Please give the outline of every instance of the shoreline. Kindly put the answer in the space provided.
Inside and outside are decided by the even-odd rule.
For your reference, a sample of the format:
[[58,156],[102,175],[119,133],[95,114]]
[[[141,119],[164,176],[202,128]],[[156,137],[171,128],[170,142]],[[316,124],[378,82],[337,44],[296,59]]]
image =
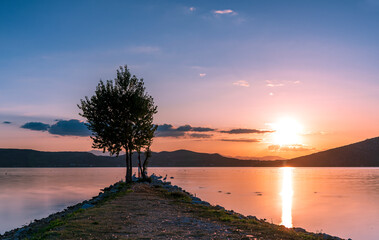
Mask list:
[[[247,216],[237,213],[232,210],[227,210],[223,207],[218,205],[215,206],[197,197],[175,185],[171,185],[171,182],[161,181],[162,176],[151,175],[152,183],[143,182],[139,182],[135,177],[131,186],[120,181],[101,190],[98,196],[93,197],[80,203],[68,207],[62,211],[54,213],[45,218],[35,220],[28,225],[5,232],[3,235],[0,235],[0,239],[44,239],[37,236],[46,234],[58,226],[62,219],[69,219],[74,216],[79,215],[86,211],[87,209],[100,208],[105,204],[126,194],[133,195],[133,187],[142,186],[148,189],[152,189],[152,194],[163,194],[163,200],[171,201],[171,197],[178,198],[173,200],[176,204],[181,204],[192,211],[200,213],[200,215],[194,217],[202,218],[205,213],[210,220],[225,224],[231,227],[237,227],[241,229],[241,235],[245,234],[248,238],[244,239],[268,239],[257,237],[251,238],[248,236],[257,236],[257,232],[250,235],[248,230],[254,225],[272,231],[272,234],[289,235],[290,238],[283,237],[283,239],[326,239],[341,240],[341,238],[322,233],[314,233],[308,232],[304,229],[300,228],[287,228],[280,225],[269,223],[264,219],[259,219],[254,216]],[[158,223],[160,219],[154,219]]]

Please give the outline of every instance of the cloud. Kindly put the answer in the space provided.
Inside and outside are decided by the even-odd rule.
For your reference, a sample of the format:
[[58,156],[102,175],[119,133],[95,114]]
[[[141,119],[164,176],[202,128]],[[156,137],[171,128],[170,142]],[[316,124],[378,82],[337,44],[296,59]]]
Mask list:
[[247,143],[254,143],[259,142],[262,140],[260,139],[220,139],[220,141],[234,142]]
[[287,84],[297,84],[301,83],[301,82],[297,80],[295,81],[276,81],[266,80],[266,86],[269,87],[281,87],[286,85]]
[[241,80],[234,82],[233,85],[244,87],[249,87],[250,86],[248,82],[244,80]]
[[221,133],[236,134],[250,134],[254,133],[258,134],[271,133],[275,131],[267,130],[250,129],[244,129],[238,128],[240,129],[236,129],[226,130],[220,131]]
[[196,10],[196,8],[194,7],[189,7],[189,11],[192,12]]
[[182,137],[185,135],[185,131],[178,131],[177,128],[174,128],[173,125],[169,124],[161,124],[163,125],[158,125],[157,130],[155,133],[155,136],[158,137],[174,137],[179,138],[177,137]]
[[268,150],[272,151],[279,152],[301,151],[311,151],[316,149],[314,148],[312,148],[305,145],[299,144],[294,144],[290,145],[283,145],[285,146],[277,145],[272,145],[268,146]]
[[191,131],[192,127],[189,125],[183,125],[185,126],[180,126],[176,129],[174,130],[179,131],[185,131],[183,132]]
[[307,136],[322,136],[327,135],[330,133],[323,131],[311,131],[307,132],[300,135]]
[[206,73],[200,73],[199,76],[201,77],[205,77],[206,75]]
[[267,80],[266,82],[266,86],[271,87],[280,87],[285,85],[282,83],[274,83],[273,81]]
[[207,132],[214,131],[216,130],[212,128],[202,127],[194,127],[193,126],[192,131],[197,132]]
[[185,132],[171,131],[156,131],[155,134],[156,137],[174,137],[178,138],[179,137],[183,137],[185,134]]
[[51,125],[40,122],[28,122],[26,123],[20,127],[26,129],[27,129],[35,131],[46,131],[51,127],[49,126]]
[[48,131],[50,134],[64,136],[90,136],[91,132],[87,127],[84,122],[74,119],[70,119],[72,120],[56,120],[56,123],[52,125],[47,124],[40,122],[28,122],[21,126],[21,128],[37,131]]
[[85,124],[85,123],[75,119],[70,119],[72,120],[62,120],[58,121],[49,128],[48,132],[55,135],[66,136],[89,136],[91,135],[91,131],[89,130]]
[[170,124],[165,124],[161,125],[158,125],[157,130],[158,131],[169,131],[174,130],[173,126]]
[[[193,127],[189,125],[186,125],[180,126],[176,128],[172,125],[170,124],[163,124],[158,126],[156,133],[156,137],[182,137],[186,135],[187,136],[191,137],[191,135],[198,138],[201,136],[199,135],[187,134],[185,133],[192,132],[210,132],[215,131],[215,129],[206,127]],[[206,135],[203,135],[203,139],[204,137]]]
[[3,124],[11,124],[13,122],[7,121],[3,121]]
[[210,134],[196,133],[194,133],[186,135],[192,138],[204,138],[202,139],[206,138],[210,138],[214,135]]
[[226,9],[224,10],[216,10],[212,12],[215,14],[220,15],[229,14],[231,15],[235,15],[238,14],[234,11],[230,9]]

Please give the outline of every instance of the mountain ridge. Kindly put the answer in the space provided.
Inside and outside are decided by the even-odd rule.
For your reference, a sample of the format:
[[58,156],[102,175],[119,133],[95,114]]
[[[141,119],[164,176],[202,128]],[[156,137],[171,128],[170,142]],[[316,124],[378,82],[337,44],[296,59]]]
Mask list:
[[331,167],[337,167],[342,165],[352,167],[375,167],[379,166],[379,136],[374,138],[370,138],[363,141],[358,142],[323,151],[295,158],[288,160],[286,164],[289,166],[318,167],[322,167],[326,166]]
[[[301,167],[379,167],[379,137],[368,139],[355,143],[287,160],[245,160],[224,156],[217,153],[200,153],[188,150],[182,149],[170,152],[169,151],[153,152],[149,164],[150,167],[280,167],[284,166]],[[125,167],[125,161],[123,156],[116,157],[106,156],[97,156],[89,152],[68,151],[56,152],[46,152],[28,149],[0,149],[0,167]],[[133,153],[133,166],[137,166],[137,156]]]

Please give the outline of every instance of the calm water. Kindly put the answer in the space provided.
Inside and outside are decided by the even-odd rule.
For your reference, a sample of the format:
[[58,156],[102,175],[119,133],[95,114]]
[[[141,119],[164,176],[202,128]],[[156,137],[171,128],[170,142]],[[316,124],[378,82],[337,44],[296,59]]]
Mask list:
[[[346,238],[372,240],[379,240],[379,168],[167,168],[150,168],[150,172],[162,175],[168,174],[168,180],[207,201],[213,204],[218,204],[246,215],[254,215],[260,218],[265,218],[271,222],[287,226],[301,227],[314,232],[323,232]],[[62,210],[66,207],[89,198],[97,194],[101,188],[121,179],[124,175],[124,168],[52,168],[38,169],[24,168],[12,169],[0,168],[0,233],[28,223],[32,220],[45,217],[51,213]]]

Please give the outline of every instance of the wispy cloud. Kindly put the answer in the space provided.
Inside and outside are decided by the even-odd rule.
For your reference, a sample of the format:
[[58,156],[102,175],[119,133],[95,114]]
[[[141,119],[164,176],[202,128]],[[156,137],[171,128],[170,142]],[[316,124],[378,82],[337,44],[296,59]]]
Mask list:
[[193,12],[197,9],[194,7],[189,7],[189,11],[192,12]]
[[268,146],[268,150],[275,152],[289,152],[310,151],[314,150],[316,149],[302,144],[293,144],[291,145],[283,145],[285,146],[277,145],[270,145]]
[[235,134],[254,134],[252,133],[258,134],[271,133],[275,131],[267,130],[251,129],[246,129],[238,128],[240,129],[235,129],[219,131],[222,133]]
[[248,82],[244,80],[241,80],[234,82],[233,85],[244,87],[249,87],[250,86]]
[[329,134],[331,134],[325,131],[309,131],[304,133],[301,135],[306,136],[323,136]]
[[200,140],[203,139],[209,139],[215,141],[238,142],[246,142],[244,143],[260,142],[262,139],[244,138],[240,138],[236,139],[230,138],[225,137],[225,138],[216,138],[213,137],[222,134],[234,135],[251,134],[262,134],[271,133],[275,131],[269,130],[251,129],[243,128],[224,130],[218,130],[214,128],[206,127],[194,127],[190,125],[184,125],[175,127],[171,124],[163,124],[159,125],[155,134],[156,137],[169,137],[185,139],[195,138]]
[[262,140],[260,139],[220,139],[220,141],[232,142],[247,143],[254,143],[259,142]]
[[173,125],[169,124],[163,124],[158,126],[156,133],[156,137],[175,137],[177,138],[187,136],[187,137],[202,138],[208,138],[213,135],[208,134],[204,134],[204,132],[211,132],[215,131],[215,129],[207,127],[193,127],[190,125],[186,125],[180,126],[175,128]]
[[278,81],[266,80],[266,86],[269,87],[281,87],[286,85],[287,84],[297,84],[301,83],[301,82],[297,80],[295,81]]
[[206,73],[200,73],[199,76],[201,77],[205,77],[206,75]]
[[222,15],[224,14],[237,15],[237,12],[234,11],[230,9],[226,9],[222,10],[214,10],[213,13],[215,14]]
[[285,85],[282,83],[274,83],[271,81],[265,81],[267,82],[266,86],[271,87],[280,87]]
[[214,135],[210,134],[197,133],[194,133],[187,135],[192,138],[199,138],[203,139],[206,138],[210,138]]

